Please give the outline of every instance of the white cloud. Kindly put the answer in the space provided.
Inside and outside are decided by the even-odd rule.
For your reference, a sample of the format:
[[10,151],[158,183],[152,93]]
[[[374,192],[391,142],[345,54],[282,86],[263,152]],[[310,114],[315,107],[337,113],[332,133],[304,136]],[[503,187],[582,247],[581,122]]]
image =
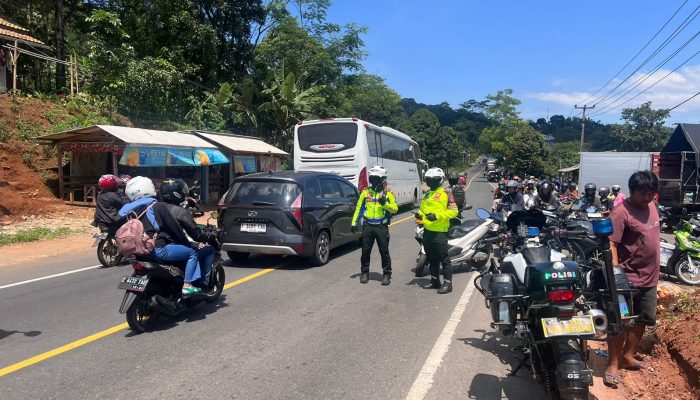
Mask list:
[[[646,73],[636,73],[616,90],[614,95],[600,101],[596,105],[596,109],[605,111],[618,106],[621,106],[607,113],[608,116],[617,116],[623,108],[633,108],[651,100],[653,108],[670,108],[689,98],[700,91],[700,65],[695,65],[682,68],[655,84],[660,79],[668,74],[671,70],[660,70],[654,73],[642,82],[636,82],[646,77]],[[545,102],[565,105],[570,107],[576,104],[582,104],[585,99],[589,105],[594,99],[616,86],[621,80],[616,80],[593,98],[589,98],[592,93],[586,92],[565,92],[557,91],[530,93],[525,96]],[[672,113],[681,114],[692,113],[694,117],[700,117],[700,95],[677,109]],[[637,84],[639,84],[627,94],[619,97]],[[637,94],[638,96],[627,103],[623,103]],[[552,83],[556,86],[559,80],[555,79]],[[646,88],[646,92],[638,94]]]

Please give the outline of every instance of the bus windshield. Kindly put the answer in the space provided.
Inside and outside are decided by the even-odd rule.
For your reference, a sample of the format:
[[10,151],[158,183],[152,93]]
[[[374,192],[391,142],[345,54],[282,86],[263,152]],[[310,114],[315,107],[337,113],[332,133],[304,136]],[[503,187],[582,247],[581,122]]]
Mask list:
[[358,133],[358,125],[351,122],[333,122],[335,123],[312,124],[299,126],[297,131],[299,148],[303,151],[320,152],[346,150],[355,147]]

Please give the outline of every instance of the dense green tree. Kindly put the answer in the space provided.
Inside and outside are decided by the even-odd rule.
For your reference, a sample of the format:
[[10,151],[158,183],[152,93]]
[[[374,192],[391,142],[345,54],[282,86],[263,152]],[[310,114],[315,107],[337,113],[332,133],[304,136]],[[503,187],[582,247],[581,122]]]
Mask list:
[[544,139],[544,135],[532,128],[530,125],[523,121],[518,127],[516,131],[507,137],[505,146],[502,154],[503,160],[502,164],[508,168],[511,172],[522,175],[548,176],[555,173],[553,166],[548,163],[548,159],[549,153]]
[[669,110],[665,109],[660,109],[656,110],[651,108],[651,102],[647,102],[636,108],[631,108],[623,109],[621,118],[624,122],[623,124],[615,125],[611,127],[611,138],[615,146],[618,151],[657,151],[661,150],[668,140],[672,132],[672,129],[664,125],[664,120],[669,117]]
[[375,75],[361,73],[361,74],[345,75],[337,93],[341,104],[338,110],[338,116],[349,117],[357,117],[381,126],[385,126],[397,127],[402,115],[401,99],[400,95],[386,85],[383,79]]

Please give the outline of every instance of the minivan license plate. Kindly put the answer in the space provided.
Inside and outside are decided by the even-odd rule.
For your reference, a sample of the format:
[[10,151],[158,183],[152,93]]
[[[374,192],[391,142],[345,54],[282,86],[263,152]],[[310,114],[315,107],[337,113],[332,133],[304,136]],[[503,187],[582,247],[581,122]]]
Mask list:
[[266,224],[245,223],[241,223],[241,232],[262,233],[266,233]]
[[542,318],[541,320],[545,337],[566,336],[578,336],[595,335],[595,327],[591,316],[575,316],[568,320],[561,320],[555,317],[553,318]]

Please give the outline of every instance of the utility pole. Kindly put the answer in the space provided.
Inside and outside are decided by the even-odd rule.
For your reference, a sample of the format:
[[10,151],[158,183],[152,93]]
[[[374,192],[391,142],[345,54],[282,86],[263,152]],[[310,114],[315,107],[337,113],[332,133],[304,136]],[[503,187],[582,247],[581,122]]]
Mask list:
[[581,131],[580,152],[583,152],[583,150],[585,131],[586,111],[589,109],[594,109],[596,105],[590,106],[585,105],[582,107],[578,107],[580,106],[575,105],[575,109],[582,109],[583,111],[582,126]]

